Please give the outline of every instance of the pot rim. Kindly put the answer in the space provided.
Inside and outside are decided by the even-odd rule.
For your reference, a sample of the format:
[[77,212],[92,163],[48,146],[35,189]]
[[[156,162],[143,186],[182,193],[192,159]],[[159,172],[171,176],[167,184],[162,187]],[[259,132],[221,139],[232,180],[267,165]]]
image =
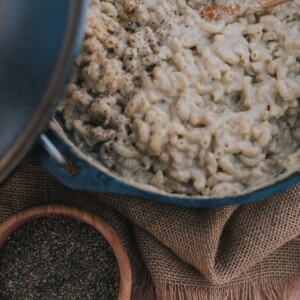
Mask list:
[[180,194],[171,194],[147,184],[138,183],[133,180],[127,180],[117,174],[111,172],[101,163],[91,156],[83,152],[67,135],[59,121],[54,117],[50,122],[50,128],[48,135],[58,150],[76,163],[81,168],[81,172],[75,176],[71,176],[62,168],[51,161],[47,156],[39,155],[40,160],[47,169],[51,173],[61,182],[72,189],[96,192],[104,192],[111,193],[123,196],[138,197],[152,201],[186,207],[193,207],[197,208],[202,207],[219,207],[231,205],[240,205],[258,201],[272,196],[290,188],[300,183],[300,170],[295,171],[277,176],[274,182],[268,181],[254,187],[250,190],[244,193],[233,196],[217,197],[191,196]]

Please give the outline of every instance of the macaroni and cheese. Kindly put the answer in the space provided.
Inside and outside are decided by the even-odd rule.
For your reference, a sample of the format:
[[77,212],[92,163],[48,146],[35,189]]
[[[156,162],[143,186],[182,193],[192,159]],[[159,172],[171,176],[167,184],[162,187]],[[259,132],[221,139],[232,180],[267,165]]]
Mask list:
[[293,172],[300,168],[300,126],[299,111],[300,83],[299,61],[300,55],[300,0],[279,6],[262,13],[258,13],[228,21],[208,22],[202,19],[192,6],[199,5],[214,5],[219,1],[151,0],[91,0],[84,43],[71,82],[67,88],[59,110],[62,114],[66,129],[72,132],[77,145],[86,152],[102,162],[106,167],[124,178],[151,185],[171,193],[204,196],[227,196],[241,194],[275,178],[280,174]]

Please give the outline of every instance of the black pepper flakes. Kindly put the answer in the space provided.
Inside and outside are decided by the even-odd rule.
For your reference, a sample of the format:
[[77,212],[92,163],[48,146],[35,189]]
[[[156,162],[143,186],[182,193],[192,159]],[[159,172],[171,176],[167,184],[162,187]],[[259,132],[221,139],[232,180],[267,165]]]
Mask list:
[[50,216],[33,220],[23,226],[12,235],[0,251],[0,300],[7,300],[41,300],[64,299],[81,300],[100,300],[117,299],[119,283],[119,272],[117,262],[113,252],[108,243],[96,230],[84,223],[67,217],[59,216]]

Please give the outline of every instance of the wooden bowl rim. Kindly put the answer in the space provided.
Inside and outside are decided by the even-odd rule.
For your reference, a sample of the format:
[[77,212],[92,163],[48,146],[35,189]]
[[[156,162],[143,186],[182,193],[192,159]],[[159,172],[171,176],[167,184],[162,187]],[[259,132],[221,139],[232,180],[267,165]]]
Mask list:
[[105,222],[102,218],[82,209],[67,205],[59,204],[50,204],[46,205],[40,205],[25,209],[5,220],[0,226],[0,248],[1,248],[14,231],[23,225],[34,219],[51,215],[60,215],[73,218],[81,221],[96,229],[107,241],[111,247],[115,255],[118,265],[120,278],[119,287],[119,291],[117,300],[129,300],[131,296],[132,282],[132,272],[130,262],[125,248],[120,238],[112,227]]

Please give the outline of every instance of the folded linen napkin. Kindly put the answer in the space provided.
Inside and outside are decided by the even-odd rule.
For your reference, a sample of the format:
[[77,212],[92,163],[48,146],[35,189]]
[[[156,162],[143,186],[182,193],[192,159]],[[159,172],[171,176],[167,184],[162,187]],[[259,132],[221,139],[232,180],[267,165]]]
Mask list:
[[105,218],[116,230],[122,238],[132,261],[136,285],[146,291],[150,300],[154,299],[154,294],[159,299],[185,300],[212,299],[257,299],[261,291],[267,299],[293,299],[293,283],[300,278],[300,185],[281,194],[259,202],[246,205],[213,209],[191,209],[166,205],[139,199],[112,195],[73,191],[63,186],[44,169],[34,157],[28,157],[8,180],[0,188],[0,222],[20,210],[33,205],[47,203],[66,203],[87,209]]

